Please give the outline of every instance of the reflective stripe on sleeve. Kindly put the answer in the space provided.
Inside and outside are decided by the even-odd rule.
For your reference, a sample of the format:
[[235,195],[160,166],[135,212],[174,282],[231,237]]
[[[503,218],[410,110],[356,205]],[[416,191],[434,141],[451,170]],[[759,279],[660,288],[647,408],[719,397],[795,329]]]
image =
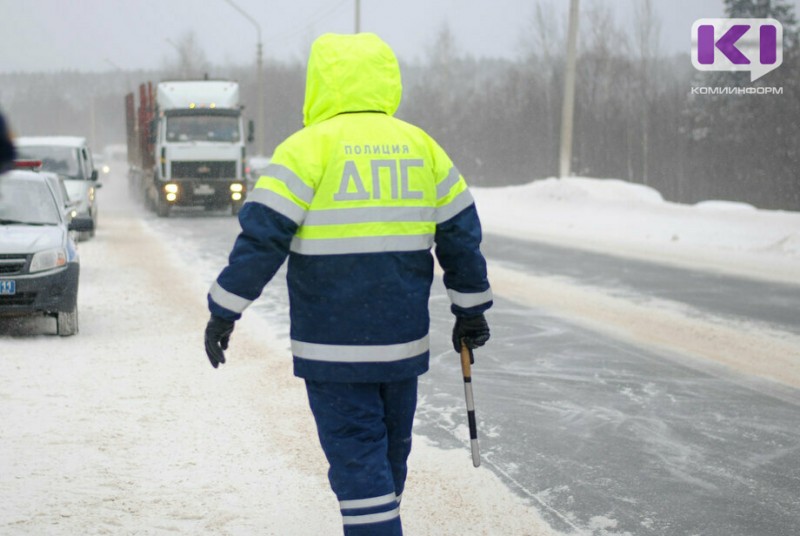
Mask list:
[[208,292],[214,302],[224,308],[236,313],[241,313],[251,304],[253,300],[248,300],[225,290],[215,281]]
[[309,204],[313,201],[314,195],[314,190],[309,186],[289,168],[279,164],[269,164],[265,169],[264,176],[272,177],[283,182],[286,186],[296,197]]
[[451,289],[447,289],[447,293],[452,303],[460,307],[467,308],[477,306],[491,301],[493,297],[491,289],[487,289],[486,291],[474,293],[463,293]]
[[445,222],[455,216],[463,210],[473,204],[474,200],[469,190],[465,189],[447,204],[438,208],[436,215],[436,224]]
[[397,502],[397,497],[394,492],[382,496],[362,499],[350,500],[343,500],[339,502],[341,510],[364,508],[369,508]]
[[256,202],[264,205],[276,211],[299,225],[303,222],[306,212],[303,208],[297,205],[290,200],[270,190],[263,188],[256,188],[248,194],[246,202]]
[[454,185],[457,184],[460,178],[460,173],[456,167],[452,167],[446,178],[441,182],[437,186],[437,199],[441,199],[448,195],[448,194]]
[[359,525],[375,523],[386,521],[399,517],[399,508],[396,508],[390,511],[370,514],[347,516],[342,516],[343,525]]
[[433,246],[433,234],[423,234],[421,235],[398,235],[380,236],[315,239],[302,239],[297,236],[293,237],[290,247],[291,252],[307,255],[328,255],[398,251],[412,251],[427,250]]
[[393,362],[417,356],[429,350],[429,338],[428,335],[418,340],[405,343],[386,345],[335,345],[312,343],[295,340],[291,340],[291,346],[293,355],[304,359],[327,362],[365,363],[388,362]]

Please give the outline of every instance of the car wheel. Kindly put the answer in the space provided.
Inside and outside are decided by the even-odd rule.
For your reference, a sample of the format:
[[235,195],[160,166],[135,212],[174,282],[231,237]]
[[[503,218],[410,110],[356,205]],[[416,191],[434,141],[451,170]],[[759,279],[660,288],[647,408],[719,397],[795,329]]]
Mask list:
[[63,337],[77,334],[79,330],[77,303],[73,310],[68,312],[58,312],[56,316],[57,326],[57,331],[58,335]]

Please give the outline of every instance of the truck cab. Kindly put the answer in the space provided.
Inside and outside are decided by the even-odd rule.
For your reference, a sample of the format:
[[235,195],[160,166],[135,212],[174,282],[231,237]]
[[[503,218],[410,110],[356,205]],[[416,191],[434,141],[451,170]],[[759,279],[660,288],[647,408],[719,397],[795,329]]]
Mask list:
[[150,130],[153,146],[154,167],[152,185],[147,197],[159,216],[167,216],[174,206],[202,207],[206,210],[230,209],[235,215],[244,202],[246,195],[245,169],[246,141],[252,141],[252,128],[246,137],[239,98],[239,87],[236,82],[203,80],[158,83],[155,104],[155,115]]

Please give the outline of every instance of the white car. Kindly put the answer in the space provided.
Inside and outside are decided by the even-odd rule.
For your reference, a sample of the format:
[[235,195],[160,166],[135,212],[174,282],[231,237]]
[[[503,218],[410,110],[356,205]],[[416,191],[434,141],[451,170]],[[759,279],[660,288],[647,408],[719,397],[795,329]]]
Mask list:
[[0,316],[43,314],[56,318],[57,333],[63,337],[78,333],[78,309],[77,298],[79,278],[79,256],[70,232],[84,230],[88,220],[70,222],[64,207],[63,193],[59,192],[58,184],[50,174],[36,172],[31,169],[16,169],[0,176]]
[[56,173],[62,177],[71,200],[75,201],[73,221],[77,222],[81,227],[88,230],[80,234],[84,238],[94,236],[98,218],[98,208],[96,190],[102,186],[98,181],[98,174],[94,167],[91,151],[85,138],[70,136],[42,136],[38,137],[19,137],[15,141],[19,159],[36,160],[42,161],[42,170]]

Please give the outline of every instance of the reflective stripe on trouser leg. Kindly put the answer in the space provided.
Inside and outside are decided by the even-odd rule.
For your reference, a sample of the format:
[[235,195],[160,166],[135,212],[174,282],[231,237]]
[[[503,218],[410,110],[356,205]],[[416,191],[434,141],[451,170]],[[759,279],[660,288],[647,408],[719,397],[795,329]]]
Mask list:
[[[306,384],[310,405],[316,421],[320,442],[330,465],[329,474],[330,485],[340,501],[345,535],[350,536],[400,536],[402,531],[395,491],[394,473],[405,475],[405,459],[402,464],[389,462],[389,437],[404,436],[404,428],[410,430],[410,422],[413,418],[413,408],[403,410],[400,406],[417,403],[415,396],[399,396],[395,385],[409,382],[394,382],[389,384],[320,382],[307,380]],[[401,427],[392,423],[392,433],[386,428],[387,410],[390,422],[397,421],[397,414],[406,416]],[[382,393],[394,393],[387,409]],[[410,448],[410,443],[406,442],[407,447],[394,447],[394,451],[402,453]],[[416,379],[409,383],[416,392]]]

